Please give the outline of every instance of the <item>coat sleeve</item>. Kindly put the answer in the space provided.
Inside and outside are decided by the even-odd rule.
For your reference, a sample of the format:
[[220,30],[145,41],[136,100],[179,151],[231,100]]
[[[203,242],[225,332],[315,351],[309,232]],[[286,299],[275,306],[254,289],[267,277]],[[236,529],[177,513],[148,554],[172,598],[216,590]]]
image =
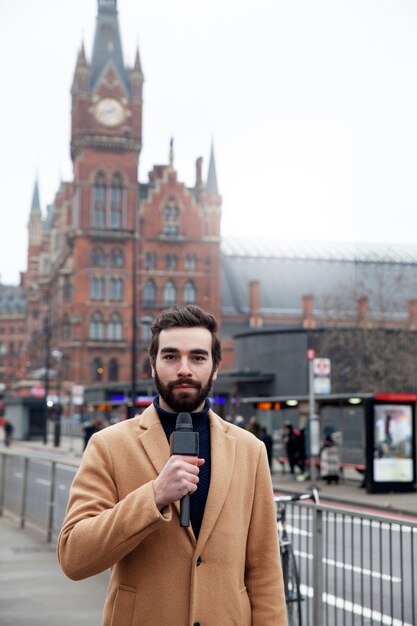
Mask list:
[[277,525],[272,483],[267,458],[265,446],[262,444],[260,451],[250,525],[247,544],[245,578],[252,609],[252,626],[287,626],[287,618],[280,556],[279,551]]
[[97,574],[107,569],[133,550],[145,537],[171,520],[172,514],[171,508],[167,506],[162,515],[156,507],[152,481],[148,482],[137,488],[123,498],[119,499],[111,458],[106,441],[94,436],[85,452],[81,464],[72,484],[65,518],[58,539],[57,549],[59,562],[64,573],[73,580],[80,580]]

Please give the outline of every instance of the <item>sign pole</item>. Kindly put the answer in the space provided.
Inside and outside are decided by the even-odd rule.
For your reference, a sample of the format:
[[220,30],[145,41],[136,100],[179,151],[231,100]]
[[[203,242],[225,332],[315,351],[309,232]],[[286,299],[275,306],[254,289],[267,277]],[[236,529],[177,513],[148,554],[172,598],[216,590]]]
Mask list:
[[308,372],[309,376],[309,410],[310,442],[310,476],[312,488],[316,487],[317,476],[316,461],[319,454],[320,443],[319,440],[319,422],[315,410],[314,378],[314,360],[316,356],[315,350],[309,349],[307,353],[308,364],[309,368]]

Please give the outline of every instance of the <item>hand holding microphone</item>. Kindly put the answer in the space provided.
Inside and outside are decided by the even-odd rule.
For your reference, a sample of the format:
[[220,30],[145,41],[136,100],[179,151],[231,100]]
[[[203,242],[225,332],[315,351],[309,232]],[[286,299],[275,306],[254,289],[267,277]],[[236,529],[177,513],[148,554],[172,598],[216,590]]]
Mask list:
[[[197,489],[199,468],[206,461],[198,458],[199,448],[198,433],[192,432],[192,423],[191,416],[187,413],[184,423],[183,420],[184,412],[177,416],[176,429],[172,434],[170,439],[170,443],[172,455],[159,475],[154,481],[154,489],[156,505],[160,511],[166,506],[176,501],[181,500],[185,496],[193,492]],[[180,509],[184,509],[184,505],[180,505]],[[181,521],[186,522],[185,518]],[[182,515],[185,515],[184,510]]]

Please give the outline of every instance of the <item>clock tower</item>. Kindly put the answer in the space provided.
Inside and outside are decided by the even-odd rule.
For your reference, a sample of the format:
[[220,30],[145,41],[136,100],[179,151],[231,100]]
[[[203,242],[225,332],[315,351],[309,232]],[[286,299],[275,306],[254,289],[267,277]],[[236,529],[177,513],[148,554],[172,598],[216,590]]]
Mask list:
[[72,103],[71,124],[71,156],[73,163],[73,191],[67,238],[71,259],[67,258],[65,271],[70,273],[72,301],[71,306],[71,354],[72,378],[75,382],[90,381],[100,384],[104,381],[130,380],[130,363],[126,359],[132,339],[133,328],[131,303],[135,296],[135,278],[137,258],[138,164],[142,140],[142,91],[143,77],[138,50],[132,68],[125,68],[118,22],[117,0],[98,0],[98,9],[91,61],[87,60],[83,44],[78,54],[71,92]]

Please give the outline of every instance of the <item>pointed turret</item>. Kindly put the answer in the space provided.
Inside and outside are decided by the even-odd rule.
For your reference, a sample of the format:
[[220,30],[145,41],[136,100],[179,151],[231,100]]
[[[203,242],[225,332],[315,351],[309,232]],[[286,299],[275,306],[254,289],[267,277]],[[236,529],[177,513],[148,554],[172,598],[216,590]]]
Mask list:
[[29,217],[28,226],[29,244],[37,245],[40,243],[42,234],[42,216],[40,204],[39,193],[39,189],[38,180],[36,179],[33,193],[30,213]]
[[214,147],[212,141],[211,148],[209,164],[208,173],[206,185],[206,193],[218,194],[218,188],[216,170],[214,154]]
[[32,200],[31,209],[31,215],[37,213],[41,213],[40,201],[39,196],[39,187],[38,180],[36,179],[34,187]]
[[98,0],[98,11],[91,65],[91,75],[90,90],[94,90],[107,64],[111,62],[114,66],[127,94],[130,94],[128,76],[124,65],[121,41],[118,21],[117,0]]

